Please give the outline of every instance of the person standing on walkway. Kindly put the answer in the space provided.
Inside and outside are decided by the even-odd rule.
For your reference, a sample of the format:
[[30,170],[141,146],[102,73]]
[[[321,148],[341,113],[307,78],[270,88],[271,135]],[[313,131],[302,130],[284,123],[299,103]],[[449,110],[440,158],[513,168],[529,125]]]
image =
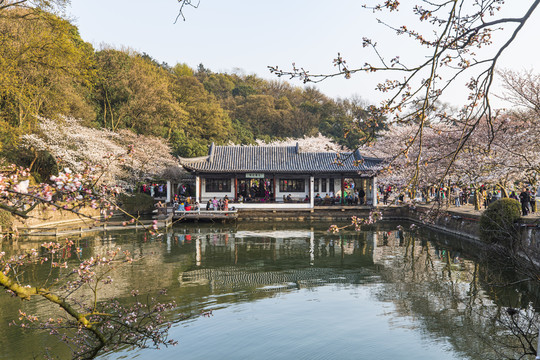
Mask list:
[[515,191],[512,191],[510,195],[511,200],[512,199],[519,200],[519,199]]
[[529,199],[530,205],[530,211],[531,213],[535,213],[536,211],[536,193],[532,190],[534,189],[530,189],[529,191],[529,195],[530,201]]
[[389,193],[390,192],[386,191],[384,192],[383,201],[383,205],[388,205]]
[[530,197],[529,193],[526,188],[523,188],[523,190],[520,194],[519,196],[522,208],[522,215],[524,216],[528,215],[529,209],[528,209],[530,201]]
[[481,193],[484,205],[484,209],[487,209],[487,207],[489,204],[488,193],[485,188],[486,187],[482,187]]
[[453,190],[453,194],[455,202],[455,206],[458,207],[462,206],[461,205],[460,198],[460,188],[456,185],[454,185]]

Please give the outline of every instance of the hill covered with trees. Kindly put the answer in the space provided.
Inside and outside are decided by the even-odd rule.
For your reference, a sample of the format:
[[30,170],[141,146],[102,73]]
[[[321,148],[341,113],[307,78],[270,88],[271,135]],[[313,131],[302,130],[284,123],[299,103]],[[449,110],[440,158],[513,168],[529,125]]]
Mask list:
[[369,117],[382,118],[359,99],[330,99],[313,87],[299,88],[278,80],[266,80],[257,76],[238,73],[216,73],[200,64],[196,70],[180,62],[174,65],[161,63],[147,54],[125,49],[106,48],[96,49],[80,37],[77,27],[59,16],[42,10],[11,7],[0,10],[0,135],[2,157],[7,161],[27,166],[35,161],[34,156],[28,156],[27,147],[20,146],[23,135],[38,134],[44,130],[39,119],[51,119],[78,118],[78,125],[115,132],[128,131],[138,135],[162,138],[170,145],[172,154],[187,157],[204,155],[211,141],[220,144],[256,144],[256,140],[273,141],[288,137],[301,137],[322,134],[349,148],[354,148],[379,129],[362,127],[363,120]]

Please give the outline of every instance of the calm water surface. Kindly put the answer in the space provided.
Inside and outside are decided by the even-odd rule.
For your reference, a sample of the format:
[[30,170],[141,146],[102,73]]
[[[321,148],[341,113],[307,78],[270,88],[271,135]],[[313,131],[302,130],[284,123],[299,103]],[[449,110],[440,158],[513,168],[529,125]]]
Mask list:
[[[121,268],[114,275],[115,285],[102,293],[105,299],[112,297],[128,298],[131,289],[139,289],[141,293],[154,293],[163,288],[168,288],[167,300],[176,300],[178,308],[170,317],[175,323],[169,335],[180,342],[177,346],[158,350],[126,350],[104,355],[102,359],[432,359],[474,359],[499,358],[490,341],[502,333],[491,320],[500,309],[508,306],[523,307],[536,300],[526,288],[486,286],[489,272],[458,246],[459,240],[447,238],[439,239],[434,234],[405,232],[401,238],[391,223],[370,231],[328,234],[326,224],[316,227],[288,224],[257,224],[232,227],[183,225],[158,238],[152,238],[142,233],[126,232],[100,234],[78,240],[86,257],[119,246],[143,257],[133,265]],[[42,302],[23,303],[4,294],[0,296],[1,315],[0,359],[40,357],[45,347],[60,358],[69,358],[67,350],[46,334],[27,332],[6,325],[18,316],[18,308],[44,316],[49,314],[51,307]],[[20,242],[11,246],[4,243],[2,251],[13,251],[31,245]],[[191,316],[188,320],[178,321],[180,314]]]

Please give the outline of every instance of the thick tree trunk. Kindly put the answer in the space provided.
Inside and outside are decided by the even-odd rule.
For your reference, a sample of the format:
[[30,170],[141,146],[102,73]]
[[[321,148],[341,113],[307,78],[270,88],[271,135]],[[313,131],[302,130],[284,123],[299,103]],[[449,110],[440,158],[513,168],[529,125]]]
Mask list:
[[507,191],[504,185],[500,183],[496,185],[501,188],[502,194],[502,198],[508,198],[509,196]]
[[34,158],[31,163],[29,167],[29,170],[32,171],[33,167],[35,164],[35,163],[38,159],[38,155],[37,151],[36,151],[32,148],[34,154]]
[[426,204],[429,204],[430,202],[430,193],[429,189],[425,188],[421,190],[424,195],[425,200],[426,198]]

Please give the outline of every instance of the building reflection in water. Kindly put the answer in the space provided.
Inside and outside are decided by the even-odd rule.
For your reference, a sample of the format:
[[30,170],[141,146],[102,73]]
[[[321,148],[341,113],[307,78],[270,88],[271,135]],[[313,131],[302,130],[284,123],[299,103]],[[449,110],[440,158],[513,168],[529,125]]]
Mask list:
[[[351,284],[384,283],[375,295],[380,301],[391,302],[395,305],[395,319],[412,316],[437,336],[448,337],[456,348],[474,359],[473,352],[486,354],[485,343],[480,342],[479,333],[491,343],[489,353],[496,358],[506,353],[510,346],[496,351],[492,350],[503,343],[515,346],[517,338],[507,337],[501,340],[501,329],[497,326],[507,307],[527,309],[531,302],[537,304],[536,296],[530,294],[525,295],[526,289],[504,286],[488,268],[448,245],[430,241],[428,236],[398,229],[355,233],[349,232],[335,235],[311,229],[294,231],[243,231],[227,234],[228,242],[220,233],[202,234],[196,250],[198,269],[189,269],[179,275],[180,287],[202,287],[210,294],[232,294],[249,291],[252,299],[261,296],[272,296],[278,292],[335,284]],[[531,313],[531,323],[538,323],[538,313]],[[466,329],[455,330],[467,323]],[[528,337],[537,339],[533,333]]]
[[[206,310],[229,306],[233,303],[251,301],[283,293],[329,285],[341,287],[350,286],[375,285],[373,296],[379,301],[393,303],[393,312],[387,315],[399,323],[399,318],[412,317],[431,334],[439,338],[447,338],[457,350],[473,358],[472,353],[486,351],[478,339],[478,333],[497,340],[500,333],[494,320],[506,307],[523,308],[536,301],[535,292],[518,286],[502,287],[494,279],[492,270],[477,262],[471,254],[447,245],[444,240],[432,241],[436,236],[392,229],[334,234],[311,228],[288,230],[247,231],[228,228],[202,228],[185,226],[157,238],[131,233],[120,234],[108,233],[86,239],[77,239],[77,246],[84,247],[84,256],[89,257],[120,246],[141,258],[131,267],[120,267],[114,275],[114,286],[102,290],[103,299],[122,297],[129,299],[130,290],[134,288],[149,292],[167,288],[171,297],[181,305],[179,311],[196,315]],[[0,306],[14,308],[19,305],[0,298]],[[37,309],[38,315],[45,315],[45,309]],[[11,321],[3,315],[4,324]]]

